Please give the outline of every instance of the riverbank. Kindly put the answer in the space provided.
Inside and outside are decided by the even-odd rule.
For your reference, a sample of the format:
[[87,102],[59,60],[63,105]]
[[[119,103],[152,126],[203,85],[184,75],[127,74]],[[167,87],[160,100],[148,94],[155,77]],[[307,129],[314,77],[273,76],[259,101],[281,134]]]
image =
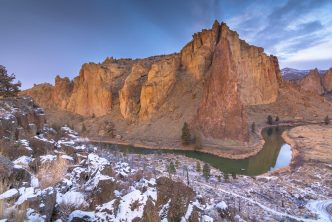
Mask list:
[[151,141],[143,141],[139,142],[135,139],[121,138],[121,139],[105,137],[88,137],[91,143],[96,143],[113,144],[131,146],[139,148],[152,149],[184,151],[195,151],[209,154],[224,158],[236,160],[246,159],[256,155],[262,150],[265,142],[261,132],[266,129],[272,127],[292,127],[305,123],[303,122],[296,122],[292,123],[282,123],[274,125],[267,125],[256,130],[260,133],[254,133],[251,139],[253,141],[251,144],[243,145],[235,144],[237,145],[226,144],[228,145],[214,144],[203,145],[200,149],[196,149],[194,145],[189,145],[185,146],[179,141],[167,144],[152,142],[157,140],[152,138]]
[[219,157],[237,160],[244,159],[257,155],[263,148],[264,140],[261,136],[261,139],[254,144],[247,146],[233,146],[221,147],[205,146],[199,149],[195,148],[193,145],[185,146],[179,143],[172,145],[149,145],[145,143],[138,143],[134,141],[124,141],[117,139],[89,138],[90,143],[100,143],[109,144],[124,145],[131,146],[139,148],[151,149],[170,150],[193,151],[214,155]]

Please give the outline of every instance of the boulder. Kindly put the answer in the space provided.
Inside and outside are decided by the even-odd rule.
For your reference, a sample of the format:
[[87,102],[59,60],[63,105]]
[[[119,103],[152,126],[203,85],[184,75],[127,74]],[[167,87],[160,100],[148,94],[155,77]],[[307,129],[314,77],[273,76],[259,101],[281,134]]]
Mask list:
[[181,217],[184,216],[187,210],[189,203],[193,200],[196,195],[192,189],[181,182],[176,182],[168,178],[164,177],[157,178],[157,200],[156,204],[159,209],[163,205],[167,204],[170,199],[168,214],[168,221],[177,221],[181,220]]

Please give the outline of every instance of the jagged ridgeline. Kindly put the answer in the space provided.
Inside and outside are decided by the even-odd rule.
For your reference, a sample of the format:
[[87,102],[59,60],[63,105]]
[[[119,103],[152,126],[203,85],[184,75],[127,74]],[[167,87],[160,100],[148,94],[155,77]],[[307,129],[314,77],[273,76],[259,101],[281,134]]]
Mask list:
[[23,93],[33,97],[38,104],[46,108],[55,108],[79,114],[85,116],[101,116],[118,113],[117,117],[111,120],[115,122],[119,121],[136,122],[131,127],[136,128],[144,124],[151,128],[151,133],[158,133],[160,127],[154,126],[156,122],[162,123],[162,128],[170,128],[162,130],[165,135],[180,135],[180,131],[184,122],[188,122],[191,129],[202,134],[206,138],[248,141],[249,133],[246,106],[273,103],[277,99],[281,77],[277,57],[265,55],[263,48],[252,46],[240,39],[238,34],[230,29],[225,23],[219,24],[216,20],[211,29],[202,31],[193,35],[193,39],[178,53],[141,59],[118,59],[108,58],[100,64],[89,63],[83,65],[78,76],[71,81],[67,78],[56,77],[54,86],[47,84],[37,85]]

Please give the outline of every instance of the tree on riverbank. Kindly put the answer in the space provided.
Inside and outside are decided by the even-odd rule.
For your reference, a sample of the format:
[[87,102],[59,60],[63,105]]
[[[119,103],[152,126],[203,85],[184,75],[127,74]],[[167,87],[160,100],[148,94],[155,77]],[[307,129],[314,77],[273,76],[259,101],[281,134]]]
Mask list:
[[256,129],[256,125],[254,121],[251,126],[251,129],[252,133],[255,133]]
[[330,120],[329,116],[327,116],[324,118],[324,122],[327,126],[330,122]]
[[273,117],[270,115],[268,115],[267,119],[267,123],[270,125],[274,124],[273,123]]
[[189,145],[191,142],[191,136],[188,124],[186,123],[188,122],[185,122],[182,128],[182,135],[181,137],[183,146],[184,145]]
[[21,82],[19,81],[15,83],[14,81],[16,78],[14,74],[8,74],[6,69],[4,66],[0,65],[0,97],[12,97],[17,96],[17,95],[20,90],[19,88],[21,87]]

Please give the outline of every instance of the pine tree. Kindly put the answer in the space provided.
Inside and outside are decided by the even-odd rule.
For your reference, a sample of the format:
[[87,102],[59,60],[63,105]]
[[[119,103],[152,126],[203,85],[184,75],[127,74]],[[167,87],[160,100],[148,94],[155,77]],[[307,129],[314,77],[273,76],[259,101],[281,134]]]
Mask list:
[[279,122],[280,118],[279,120],[279,116],[276,116],[275,121],[278,122]]
[[223,172],[225,182],[227,182],[229,179],[229,174],[227,172]]
[[201,171],[201,166],[199,161],[197,161],[196,166],[196,171],[199,172]]
[[206,180],[208,180],[210,176],[210,168],[208,164],[206,162],[203,167],[203,176],[204,176]]
[[256,126],[254,121],[251,126],[251,130],[254,134],[256,130]]
[[202,149],[201,135],[198,133],[196,133],[195,136],[195,148],[194,146],[195,150],[199,150]]
[[171,161],[168,167],[168,170],[169,174],[175,174],[176,173],[176,169],[174,163]]
[[327,116],[324,118],[324,122],[327,126],[330,122],[330,120],[329,116]]
[[270,114],[267,118],[267,123],[270,125],[274,124],[273,123],[273,119],[271,115]]
[[189,127],[187,123],[185,122],[182,128],[182,135],[181,137],[183,145],[187,145],[190,144],[191,140],[191,137]]
[[0,97],[10,97],[17,96],[17,95],[20,90],[21,85],[20,81],[14,83],[15,78],[16,78],[14,74],[8,74],[6,69],[4,66],[0,65]]

